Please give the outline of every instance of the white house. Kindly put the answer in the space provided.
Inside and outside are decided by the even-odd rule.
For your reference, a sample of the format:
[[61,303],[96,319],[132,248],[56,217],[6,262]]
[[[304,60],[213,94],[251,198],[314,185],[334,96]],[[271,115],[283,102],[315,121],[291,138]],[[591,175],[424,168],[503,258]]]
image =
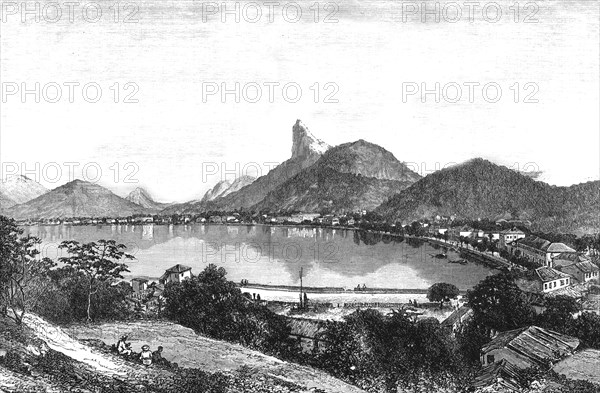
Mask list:
[[572,277],[568,274],[547,266],[543,266],[536,269],[525,272],[515,280],[518,287],[525,292],[534,293],[548,293],[563,288],[568,287],[572,285]]
[[522,231],[516,228],[507,229],[499,233],[499,244],[500,248],[506,249],[508,244],[512,243],[512,242],[526,237],[526,234]]
[[159,280],[160,284],[167,284],[173,282],[182,282],[183,280],[191,278],[192,274],[192,268],[181,264],[178,264],[166,270]]
[[552,267],[552,262],[553,258],[562,253],[576,253],[575,250],[560,242],[553,243],[545,239],[534,236],[528,236],[509,243],[507,249],[513,254],[523,256],[532,261],[537,263],[542,266],[547,266]]

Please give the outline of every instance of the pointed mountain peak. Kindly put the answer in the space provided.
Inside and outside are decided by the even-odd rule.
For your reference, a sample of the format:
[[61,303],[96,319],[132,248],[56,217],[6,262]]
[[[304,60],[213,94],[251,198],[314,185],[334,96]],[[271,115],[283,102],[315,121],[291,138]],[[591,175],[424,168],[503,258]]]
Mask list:
[[146,198],[152,200],[152,199],[149,193],[145,189],[141,187],[137,187],[137,188],[130,192],[128,195],[127,199],[131,200],[133,198]]
[[293,135],[292,158],[299,157],[305,157],[314,154],[322,154],[330,148],[331,146],[314,136],[304,124],[298,119],[293,127]]
[[159,210],[165,207],[166,205],[162,203],[156,202],[152,197],[148,191],[141,187],[137,187],[137,188],[130,192],[126,199],[130,202],[143,207],[147,209],[155,210]]

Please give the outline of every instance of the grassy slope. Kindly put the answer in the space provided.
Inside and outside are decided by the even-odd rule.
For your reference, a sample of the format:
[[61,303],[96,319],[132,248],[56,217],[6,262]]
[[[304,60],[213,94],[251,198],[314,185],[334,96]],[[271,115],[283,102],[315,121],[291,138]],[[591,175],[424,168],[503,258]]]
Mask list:
[[[192,330],[167,322],[114,323],[102,325],[82,325],[64,329],[51,324],[34,315],[27,315],[22,329],[6,318],[0,317],[0,392],[22,393],[31,392],[112,392],[183,393],[200,391],[237,392],[360,392],[360,390],[317,370],[288,363],[241,346],[197,336]],[[181,367],[174,369],[153,366],[149,367],[122,359],[93,342],[89,343],[78,339],[100,339],[111,345],[121,333],[129,333],[135,350],[139,351],[142,343],[150,344],[153,350],[159,345],[164,345],[166,358],[177,362]],[[225,388],[214,390],[217,385]]]
[[208,372],[234,372],[242,366],[249,367],[254,373],[267,376],[305,386],[309,388],[318,388],[328,392],[360,392],[361,390],[332,377],[324,372],[307,367],[285,362],[239,345],[211,339],[197,335],[190,329],[173,323],[161,321],[143,321],[128,323],[108,323],[94,326],[80,325],[70,327],[67,331],[75,337],[82,339],[99,339],[109,344],[117,341],[118,337],[125,333],[129,334],[133,349],[138,352],[142,344],[149,344],[153,349],[160,345],[164,346],[164,355],[167,360],[176,362],[183,367],[198,368]]

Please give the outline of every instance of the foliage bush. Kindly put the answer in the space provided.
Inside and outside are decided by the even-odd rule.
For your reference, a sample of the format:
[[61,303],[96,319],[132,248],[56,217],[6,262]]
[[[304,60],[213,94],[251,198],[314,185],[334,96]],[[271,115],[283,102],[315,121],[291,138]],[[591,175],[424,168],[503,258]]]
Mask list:
[[198,275],[179,283],[169,283],[165,288],[164,295],[166,299],[165,310],[165,315],[169,318],[200,333],[211,337],[241,344],[267,353],[284,357],[290,357],[299,352],[296,341],[289,337],[291,332],[285,318],[274,313],[244,296],[234,283],[226,280],[226,272],[224,268],[210,264],[205,270]]

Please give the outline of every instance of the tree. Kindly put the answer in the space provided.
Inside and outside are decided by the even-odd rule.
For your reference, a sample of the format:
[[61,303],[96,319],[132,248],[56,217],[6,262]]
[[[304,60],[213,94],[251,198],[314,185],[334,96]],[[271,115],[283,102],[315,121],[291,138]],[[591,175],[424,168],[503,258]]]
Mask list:
[[169,283],[165,288],[164,295],[166,299],[165,310],[165,315],[169,318],[196,331],[214,338],[235,342],[269,353],[284,356],[296,352],[296,342],[289,339],[290,329],[286,322],[284,317],[275,314],[263,306],[248,300],[241,292],[236,284],[226,279],[226,270],[211,263],[198,275],[179,283]]
[[463,363],[469,364],[473,366],[479,366],[480,360],[481,348],[491,340],[489,334],[487,334],[486,327],[478,325],[474,320],[470,320],[466,324],[462,325],[460,329],[456,334],[456,339],[459,351],[462,357]]
[[42,292],[44,288],[42,280],[47,277],[51,268],[55,266],[54,262],[48,258],[39,258],[39,252],[36,247],[41,242],[38,238],[30,236],[21,237],[23,230],[19,228],[13,220],[0,215],[0,298],[4,314],[10,308],[14,320],[20,325],[27,309],[37,301],[43,298],[43,293],[33,297],[34,292]]
[[597,349],[600,349],[600,317],[598,314],[590,312],[585,312],[572,322],[571,326],[568,330],[568,334],[572,335],[581,339],[584,345],[590,347]]
[[566,333],[574,321],[573,314],[577,313],[581,308],[576,300],[567,296],[562,295],[552,298],[546,298],[546,309],[538,318],[538,323],[543,327],[563,333]]
[[501,273],[493,276],[488,276],[467,293],[468,303],[473,310],[476,323],[500,331],[515,329],[532,323],[534,318],[534,311],[523,292],[517,286],[514,282],[512,275],[505,273]]
[[77,274],[81,274],[86,282],[87,305],[86,312],[88,322],[92,320],[90,311],[92,302],[92,296],[97,293],[101,286],[112,282],[117,279],[122,278],[122,273],[129,271],[126,264],[118,262],[125,259],[135,259],[132,255],[126,254],[123,250],[127,247],[122,244],[118,244],[113,240],[103,240],[82,244],[73,240],[62,242],[58,248],[65,249],[70,256],[58,258],[60,262],[67,264],[64,269]]
[[455,298],[459,295],[460,291],[455,285],[447,283],[435,283],[428,289],[427,298],[432,302],[440,302],[440,309],[442,306],[444,301]]
[[337,376],[345,379],[368,391],[377,391],[398,392],[399,383],[407,386],[421,381],[426,374],[425,379],[445,374],[458,364],[452,352],[453,344],[449,338],[443,331],[438,321],[432,318],[417,320],[409,315],[403,310],[397,310],[388,315],[384,315],[374,309],[358,310],[344,318],[344,322],[328,322],[322,334],[323,350],[317,354],[317,365]]

